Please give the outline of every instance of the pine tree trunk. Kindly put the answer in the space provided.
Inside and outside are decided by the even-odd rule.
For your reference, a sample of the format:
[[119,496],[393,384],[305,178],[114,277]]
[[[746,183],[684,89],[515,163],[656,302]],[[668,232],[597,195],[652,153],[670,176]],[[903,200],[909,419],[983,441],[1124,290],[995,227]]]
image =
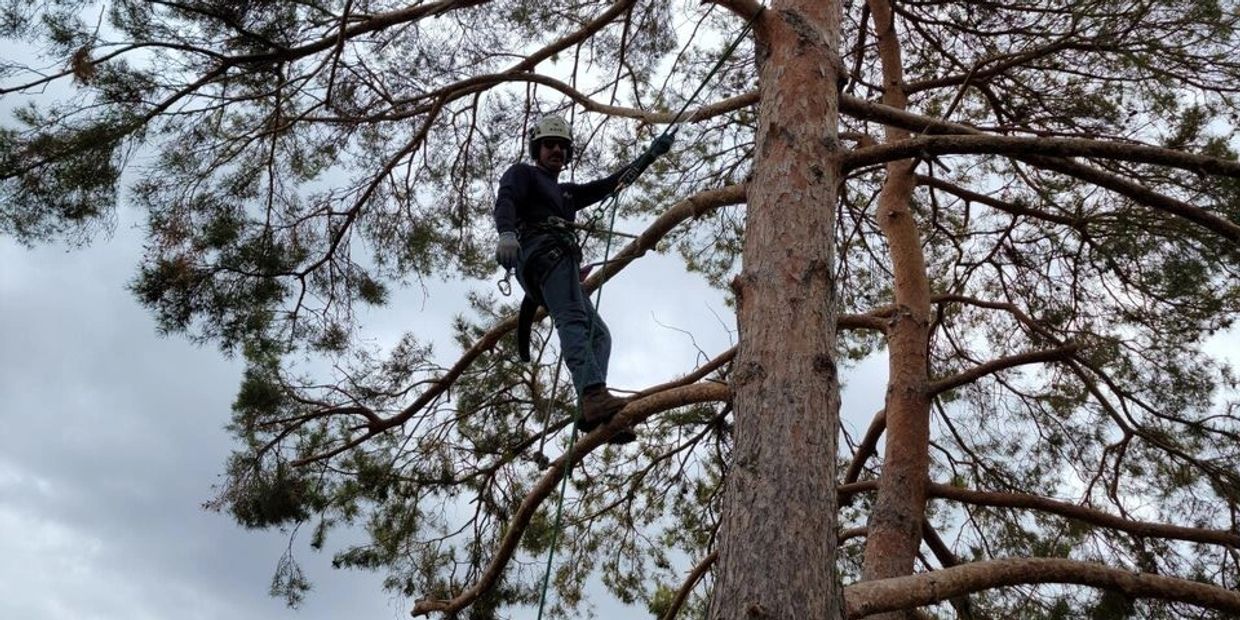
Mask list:
[[740,339],[732,380],[736,418],[733,463],[727,479],[714,592],[709,614],[712,619],[806,618],[829,620],[840,618],[840,592],[835,565],[837,516],[836,479],[836,436],[839,402],[836,356],[833,234],[839,177],[838,98],[840,8],[837,1],[790,0],[775,2],[758,23],[761,102],[754,172],[749,187],[742,274],[736,280]]
[[[903,160],[887,164],[887,177],[879,197],[878,220],[889,247],[894,277],[893,294],[896,309],[888,328],[889,379],[885,405],[887,430],[883,466],[877,496],[870,518],[864,559],[863,580],[873,580],[912,574],[920,545],[927,493],[929,457],[929,372],[928,347],[930,312],[930,295],[925,260],[918,228],[911,207],[916,184],[913,160]],[[902,110],[908,106],[903,84],[902,56],[894,20],[894,12],[889,0],[867,0],[873,17],[883,71],[883,104]],[[889,126],[884,137],[889,144],[907,139],[909,132]],[[871,620],[896,620],[910,617],[909,612],[891,612],[873,616]]]

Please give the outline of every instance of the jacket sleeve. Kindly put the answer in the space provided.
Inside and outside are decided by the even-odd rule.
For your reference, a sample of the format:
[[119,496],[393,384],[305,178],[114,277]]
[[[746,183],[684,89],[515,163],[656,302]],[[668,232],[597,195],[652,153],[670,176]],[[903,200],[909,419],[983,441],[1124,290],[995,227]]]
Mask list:
[[498,233],[511,232],[516,232],[517,216],[517,203],[527,192],[527,181],[519,165],[513,165],[502,175],[493,214],[496,229]]
[[607,177],[581,184],[565,184],[571,191],[574,197],[574,210],[580,210],[590,206],[602,200],[615,191],[623,174],[629,168],[626,166]]

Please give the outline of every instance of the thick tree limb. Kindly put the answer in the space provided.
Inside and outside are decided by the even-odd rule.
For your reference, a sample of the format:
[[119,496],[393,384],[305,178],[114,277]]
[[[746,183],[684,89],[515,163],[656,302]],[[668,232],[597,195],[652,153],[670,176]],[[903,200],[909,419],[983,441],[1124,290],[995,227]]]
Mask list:
[[1109,159],[1175,167],[1202,174],[1210,174],[1235,178],[1240,176],[1240,162],[1151,146],[1089,139],[1000,136],[996,135],[955,135],[951,136],[923,136],[899,142],[890,142],[855,150],[845,155],[842,161],[844,172],[862,167],[918,156],[956,154],[994,154],[1014,157],[1027,156],[1054,157],[1083,157]]
[[[1136,182],[1081,163],[1053,157],[1028,154],[1015,156],[1019,160],[1082,180],[1113,191],[1146,206],[1198,224],[1226,238],[1240,241],[1240,225],[1218,215],[1151,190]],[[860,119],[895,125],[929,135],[955,134],[986,135],[980,130],[970,126],[921,115],[842,94],[840,98],[841,111]]]
[[[1017,366],[1065,359],[1080,349],[1075,343],[1048,350],[1028,352],[991,361],[958,374],[931,382],[927,387],[930,394],[935,395],[977,380],[987,375]],[[842,480],[845,485],[857,480],[866,461],[875,453],[877,442],[882,435],[886,425],[886,409],[875,414]],[[934,301],[939,304],[942,300],[936,297]]]
[[1219,545],[1240,549],[1240,534],[1226,531],[1179,526],[1153,522],[1130,520],[1089,507],[1030,494],[979,491],[948,485],[931,483],[930,494],[937,498],[954,500],[976,505],[1031,509],[1055,514],[1105,528],[1126,532],[1136,536],[1164,538]]
[[674,620],[677,616],[684,603],[701,578],[711,567],[718,558],[718,551],[712,551],[695,566],[682,584],[668,608],[660,620]]
[[[891,269],[891,297],[897,309],[890,317],[886,340],[888,351],[888,386],[884,401],[887,439],[879,485],[867,525],[868,529],[861,578],[872,581],[913,572],[922,538],[920,525],[925,515],[929,455],[925,448],[931,437],[929,413],[933,394],[926,389],[930,374],[929,349],[932,303],[925,251],[916,216],[912,209],[916,182],[914,173],[917,163],[906,156],[886,160],[885,175],[878,197],[876,219],[887,246]],[[866,0],[871,16],[881,68],[883,104],[895,109],[907,109],[902,41],[895,20],[894,0]],[[890,124],[884,127],[884,144],[844,153],[841,163],[841,175],[848,176],[850,158],[857,154],[909,142],[910,131]],[[900,620],[904,615],[891,614],[883,620]]]
[[582,284],[587,292],[591,291],[613,277],[632,261],[655,247],[659,241],[677,225],[690,218],[696,218],[722,207],[741,203],[745,201],[746,185],[731,185],[721,188],[703,191],[676,204],[653,222],[634,240],[614,255],[607,264],[603,265]]
[[1076,344],[1069,344],[1052,349],[1028,352],[993,360],[952,376],[933,381],[929,384],[928,389],[931,394],[937,395],[965,384],[971,383],[988,375],[1021,365],[1033,364],[1067,359],[1081,348]]
[[684,377],[644,389],[637,393],[633,398],[641,398],[659,392],[689,384],[696,383],[733,360],[738,347],[734,346],[726,350]]
[[[886,409],[877,412],[873,418],[863,438],[858,446],[851,462],[843,478],[843,484],[849,484],[857,481],[867,460],[876,453],[876,445],[886,426]],[[845,499],[841,496],[840,501],[844,503]]]
[[868,528],[864,526],[845,529],[839,531],[837,535],[837,539],[841,544],[849,540],[856,538],[862,538],[868,536]]
[[640,422],[657,413],[674,408],[696,403],[727,401],[731,396],[731,389],[723,383],[705,382],[673,389],[630,402],[611,422],[581,437],[577,442],[570,462],[563,456],[552,462],[541,478],[527,494],[515,512],[491,561],[474,584],[451,599],[423,599],[416,602],[412,615],[416,617],[436,612],[451,614],[464,609],[496,584],[511,559],[530,521],[543,501],[555,491],[567,468],[579,462],[621,428]]
[[[1085,506],[1030,494],[980,491],[931,482],[928,487],[929,496],[940,499],[948,499],[976,505],[1036,510],[1108,529],[1125,532],[1135,536],[1163,538],[1208,544],[1213,544],[1240,549],[1240,534],[1223,530],[1196,528],[1128,519]],[[837,492],[841,502],[855,494],[872,491],[877,488],[877,482],[872,480],[840,485]]]
[[1148,598],[1176,601],[1232,613],[1240,614],[1240,593],[1212,585],[1171,577],[1132,572],[1090,562],[1053,558],[1029,558],[992,560],[971,563],[928,573],[857,583],[845,587],[845,617],[850,619],[861,618],[871,614],[929,605],[966,594],[1000,587],[1029,584],[1078,584],[1119,592],[1133,598]]

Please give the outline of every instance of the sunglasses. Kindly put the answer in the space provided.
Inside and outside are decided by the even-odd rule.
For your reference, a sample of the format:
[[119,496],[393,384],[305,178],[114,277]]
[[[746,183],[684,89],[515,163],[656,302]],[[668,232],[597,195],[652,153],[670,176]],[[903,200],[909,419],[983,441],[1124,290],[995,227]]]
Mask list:
[[566,140],[549,138],[541,140],[541,147],[550,150],[558,149],[562,151],[567,151],[570,147],[570,143]]

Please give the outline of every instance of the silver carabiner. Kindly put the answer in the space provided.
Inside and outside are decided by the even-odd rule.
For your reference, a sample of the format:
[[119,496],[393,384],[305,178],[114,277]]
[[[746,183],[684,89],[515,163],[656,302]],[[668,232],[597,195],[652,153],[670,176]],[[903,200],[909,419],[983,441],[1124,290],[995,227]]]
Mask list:
[[497,282],[497,286],[502,295],[506,297],[511,296],[512,291],[511,286],[510,279],[513,273],[512,270],[506,270],[504,277]]

